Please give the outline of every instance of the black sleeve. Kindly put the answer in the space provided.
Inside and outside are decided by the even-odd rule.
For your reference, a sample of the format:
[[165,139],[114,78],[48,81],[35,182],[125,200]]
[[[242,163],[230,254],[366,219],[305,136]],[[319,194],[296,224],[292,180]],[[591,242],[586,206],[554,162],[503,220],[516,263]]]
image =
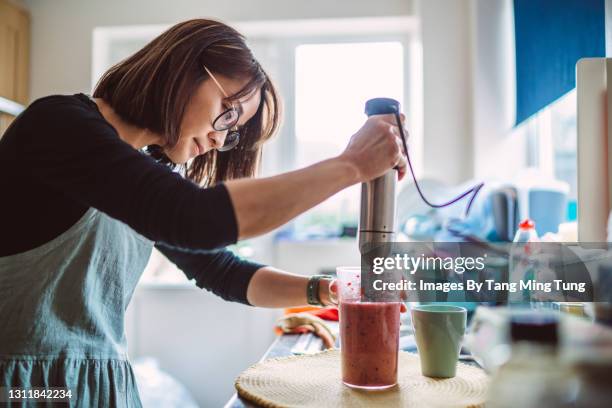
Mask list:
[[223,184],[204,189],[135,149],[120,139],[116,131],[100,114],[96,109],[70,97],[57,96],[41,99],[26,110],[21,121],[22,131],[19,138],[19,154],[28,161],[24,169],[41,182],[88,206],[93,207],[127,224],[141,234],[155,242],[164,242],[177,247],[197,249],[216,249],[235,243],[237,239],[237,223],[229,194]]
[[191,251],[175,248],[159,243],[154,246],[180,269],[190,280],[194,279],[197,286],[207,290],[228,301],[237,302],[250,305],[247,298],[247,290],[252,277],[258,269],[264,267],[264,265],[244,260],[238,257],[228,250],[204,251]]

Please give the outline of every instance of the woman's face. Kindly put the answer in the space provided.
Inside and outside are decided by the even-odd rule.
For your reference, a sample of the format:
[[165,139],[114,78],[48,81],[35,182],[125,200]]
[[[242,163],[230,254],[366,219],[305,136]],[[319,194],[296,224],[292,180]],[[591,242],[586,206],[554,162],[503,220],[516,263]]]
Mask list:
[[[223,93],[212,79],[208,78],[198,88],[187,106],[181,126],[181,133],[177,144],[173,147],[164,151],[170,160],[176,164],[183,164],[190,160],[211,150],[223,146],[228,131],[216,131],[213,127],[213,121],[224,111],[230,108],[230,103],[226,101]],[[257,89],[239,100],[231,102],[240,113],[239,120],[237,124],[239,128],[255,115],[260,102],[261,92]],[[247,81],[231,79],[219,74],[213,74],[228,95],[232,95],[240,91]]]

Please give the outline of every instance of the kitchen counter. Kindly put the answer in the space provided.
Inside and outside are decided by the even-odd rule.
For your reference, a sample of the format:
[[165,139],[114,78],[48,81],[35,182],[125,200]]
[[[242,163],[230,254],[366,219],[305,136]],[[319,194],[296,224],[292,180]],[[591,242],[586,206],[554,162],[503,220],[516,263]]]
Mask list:
[[[286,334],[277,338],[266,352],[260,361],[270,358],[288,356],[292,355],[291,350],[296,344],[301,335],[297,334]],[[225,406],[225,408],[256,408],[257,406],[241,398],[235,393]],[[311,333],[307,336],[313,336]],[[320,351],[318,350],[309,350],[312,351]]]

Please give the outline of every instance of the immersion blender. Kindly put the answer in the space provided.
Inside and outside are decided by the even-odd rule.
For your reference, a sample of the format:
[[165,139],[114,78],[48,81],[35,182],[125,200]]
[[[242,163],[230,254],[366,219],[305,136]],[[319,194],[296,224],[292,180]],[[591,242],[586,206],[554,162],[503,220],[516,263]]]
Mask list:
[[[391,169],[381,176],[372,180],[362,183],[359,231],[359,247],[362,254],[370,249],[372,244],[393,242],[395,237],[395,209],[397,174],[395,170]],[[367,116],[383,114],[399,113],[399,102],[389,98],[377,98],[366,101],[365,112]]]
[[[372,244],[393,242],[395,235],[395,209],[396,171],[392,169],[378,178],[362,183],[359,231],[359,244],[360,252],[364,253],[364,248]],[[392,98],[375,98],[367,101],[365,107],[365,113],[369,116],[381,114],[394,114],[398,125],[404,151],[410,172],[417,191],[424,202],[432,208],[441,208],[452,204],[471,194],[465,213],[466,217],[468,215],[474,200],[484,183],[480,183],[447,202],[440,204],[435,204],[429,201],[423,194],[415,175],[408,152],[405,132],[400,119],[400,103]]]
[[[388,257],[392,251],[392,243],[395,239],[395,212],[397,175],[395,169],[391,169],[383,175],[367,182],[362,183],[359,229],[359,248],[362,259],[362,266],[369,268],[374,257]],[[383,114],[393,114],[396,120],[408,166],[416,189],[423,201],[432,208],[441,208],[452,204],[471,194],[465,213],[467,217],[474,199],[485,183],[480,183],[447,202],[440,204],[435,204],[429,201],[423,194],[415,175],[408,152],[405,131],[401,122],[399,101],[389,98],[376,98],[366,101],[365,112],[368,116]],[[372,286],[368,280],[382,277],[367,273],[362,275],[362,285],[366,298],[376,298],[380,296],[380,292],[372,290]],[[398,279],[398,277],[386,276],[390,280]]]

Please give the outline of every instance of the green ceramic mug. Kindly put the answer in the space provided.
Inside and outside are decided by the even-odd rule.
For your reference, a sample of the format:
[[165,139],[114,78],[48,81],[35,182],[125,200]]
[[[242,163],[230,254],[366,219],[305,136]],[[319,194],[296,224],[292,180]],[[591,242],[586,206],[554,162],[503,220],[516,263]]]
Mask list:
[[424,376],[439,378],[451,378],[455,376],[460,349],[466,326],[467,311],[464,307],[438,304],[417,305],[411,309],[412,323],[414,329],[416,342],[421,363],[421,371]]

